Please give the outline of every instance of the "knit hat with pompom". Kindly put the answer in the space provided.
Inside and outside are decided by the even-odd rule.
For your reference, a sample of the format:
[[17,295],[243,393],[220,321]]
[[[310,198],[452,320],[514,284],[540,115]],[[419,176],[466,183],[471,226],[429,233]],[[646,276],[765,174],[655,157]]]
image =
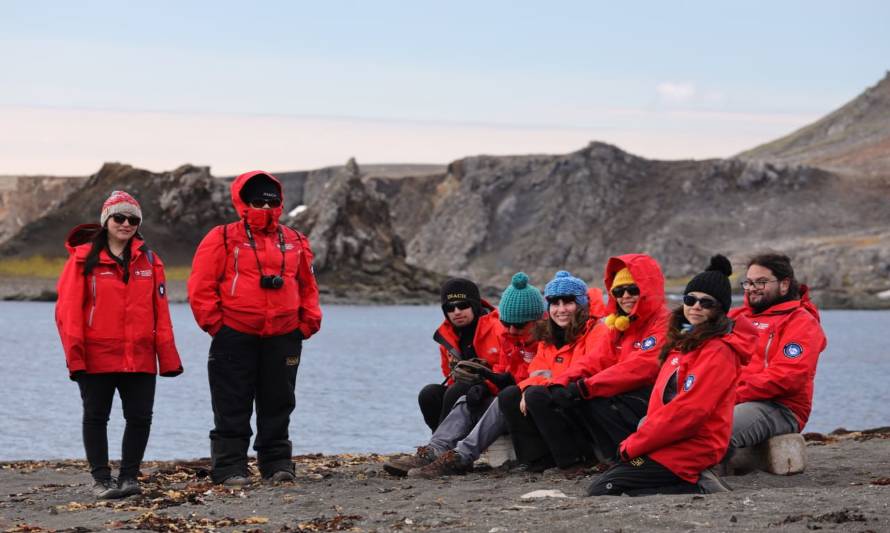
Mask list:
[[517,272],[512,278],[511,285],[506,288],[502,294],[499,306],[499,314],[502,321],[509,324],[518,324],[538,320],[542,317],[545,310],[545,303],[540,291],[534,286],[528,284],[529,280],[528,276],[522,272]]
[[587,286],[585,282],[574,276],[568,271],[558,271],[553,279],[545,285],[544,296],[548,301],[552,298],[560,296],[574,296],[575,300],[579,305],[588,306]]
[[718,254],[711,258],[708,266],[704,272],[698,274],[690,280],[683,292],[684,296],[692,292],[702,292],[714,298],[720,303],[724,313],[728,312],[731,306],[731,297],[732,291],[729,277],[732,273],[732,267],[730,262],[725,256]]

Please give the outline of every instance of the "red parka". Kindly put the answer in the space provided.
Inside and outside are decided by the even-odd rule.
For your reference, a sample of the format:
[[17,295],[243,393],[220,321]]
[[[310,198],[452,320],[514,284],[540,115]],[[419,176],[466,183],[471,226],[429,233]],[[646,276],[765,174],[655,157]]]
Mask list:
[[738,403],[754,401],[775,401],[790,409],[799,422],[799,431],[803,430],[811,411],[815,376],[819,355],[826,348],[827,340],[822,328],[818,311],[810,299],[807,287],[802,284],[800,299],[775,305],[756,315],[745,298],[745,306],[731,310],[730,317],[747,317],[759,333],[753,358],[745,367],[739,380],[737,399]]
[[[620,444],[623,456],[634,458],[646,455],[667,468],[677,476],[691,483],[696,483],[702,471],[718,463],[726,452],[731,435],[737,382],[741,366],[750,360],[752,347],[756,340],[756,332],[748,320],[743,317],[735,322],[732,333],[707,340],[695,350],[685,353],[674,350],[669,353],[659,373],[650,398],[646,418],[641,427]],[[665,401],[666,385],[676,374],[676,396]]]
[[[602,331],[592,337],[592,342],[585,354],[578,358],[567,371],[554,380],[554,384],[565,385],[583,378],[579,390],[584,398],[609,397],[653,384],[658,372],[658,355],[666,334],[670,314],[665,305],[663,275],[657,262],[646,254],[628,254],[608,259],[604,279],[605,287],[611,287],[616,274],[625,267],[629,269],[640,291],[640,297],[629,314],[630,326],[623,332],[602,324],[597,327]],[[606,313],[616,313],[619,304],[609,291]]]
[[66,243],[69,255],[57,285],[58,297],[55,310],[55,317],[70,375],[82,371],[90,373],[135,372],[174,376],[184,371],[175,345],[167,298],[163,263],[156,253],[150,251],[138,236],[131,239],[128,283],[124,283],[124,270],[104,249],[100,251],[97,264],[88,276],[84,276],[84,264],[92,245],[84,237],[91,237],[99,229],[99,225],[81,225],[70,233]]
[[569,368],[575,358],[582,356],[587,348],[590,336],[595,329],[593,321],[588,321],[583,330],[573,343],[566,344],[559,348],[548,342],[539,342],[537,352],[528,368],[529,377],[518,383],[519,388],[523,390],[531,386],[541,386],[549,384],[560,376]]
[[529,365],[533,361],[536,354],[539,342],[533,339],[531,334],[520,336],[513,336],[504,331],[500,336],[500,351],[498,363],[493,366],[493,372],[498,373],[509,372],[514,379],[518,383],[526,379],[529,375]]
[[[481,303],[482,310],[488,311],[478,318],[473,344],[477,357],[486,361],[492,369],[500,360],[501,335],[503,328],[500,322],[498,311],[490,303],[483,299]],[[459,333],[446,317],[434,334],[434,339],[439,345],[441,369],[449,385],[453,383],[451,372],[452,366],[461,359],[459,339]]]
[[[273,176],[260,170],[239,175],[231,185],[232,203],[242,220],[213,228],[200,243],[193,259],[191,274],[188,281],[188,296],[195,319],[202,329],[214,336],[224,324],[239,332],[261,336],[278,336],[298,329],[306,340],[319,330],[322,316],[318,288],[312,267],[313,255],[307,238],[296,230],[278,224],[281,208],[261,210],[248,207],[240,197],[240,191],[249,179],[260,174],[268,175],[276,184],[283,200],[283,192],[280,182]],[[279,290],[260,287],[260,276],[281,275],[282,257],[284,266],[283,285]],[[245,225],[245,220],[250,220],[256,249],[251,245]],[[255,216],[268,216],[264,222],[254,224]]]

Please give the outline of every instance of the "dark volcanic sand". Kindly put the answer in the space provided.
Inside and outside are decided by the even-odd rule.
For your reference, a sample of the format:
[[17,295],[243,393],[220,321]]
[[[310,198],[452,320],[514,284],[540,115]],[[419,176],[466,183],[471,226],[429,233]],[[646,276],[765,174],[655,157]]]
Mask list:
[[[275,486],[259,482],[241,491],[212,486],[206,478],[206,461],[145,463],[144,494],[123,500],[97,503],[90,494],[91,480],[82,461],[0,463],[0,531],[84,531],[137,529],[159,531],[413,531],[441,530],[490,532],[523,531],[745,531],[782,530],[890,531],[890,428],[865,432],[829,436],[824,442],[810,441],[807,472],[789,478],[760,473],[725,478],[736,490],[718,495],[580,498],[592,478],[568,481],[552,470],[540,475],[509,473],[498,469],[436,480],[395,479],[381,471],[382,456],[299,456],[297,484]],[[520,496],[538,489],[562,490],[570,498],[524,501]]]

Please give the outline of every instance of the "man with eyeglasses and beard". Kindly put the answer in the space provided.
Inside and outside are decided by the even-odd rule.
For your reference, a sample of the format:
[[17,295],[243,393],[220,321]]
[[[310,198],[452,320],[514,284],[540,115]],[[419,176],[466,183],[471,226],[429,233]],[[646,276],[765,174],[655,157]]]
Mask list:
[[453,370],[459,361],[478,359],[486,362],[490,368],[497,364],[499,356],[499,338],[502,328],[497,310],[488,302],[481,298],[478,286],[472,281],[461,278],[451,278],[443,284],[440,291],[442,309],[445,319],[434,333],[433,339],[439,346],[441,367],[444,378],[443,382],[426,385],[419,393],[418,402],[426,424],[435,431],[460,397],[469,394],[468,399],[471,403],[481,403],[482,396],[487,394],[484,387],[475,387],[470,383],[454,380]]
[[319,293],[312,266],[313,255],[306,236],[279,223],[283,201],[282,187],[277,178],[263,171],[251,171],[238,176],[231,185],[232,201],[240,220],[211,229],[196,250],[188,283],[189,302],[198,325],[213,337],[209,350],[208,373],[215,427],[210,433],[213,482],[233,486],[242,486],[251,483],[247,457],[252,432],[250,422],[255,402],[257,435],[254,443],[260,475],[269,482],[292,482],[295,478],[288,424],[295,405],[295,383],[303,342],[319,330],[322,316],[319,304]]
[[802,431],[811,412],[814,380],[819,355],[825,349],[827,342],[821,325],[818,311],[809,297],[808,288],[796,280],[789,257],[776,253],[765,253],[751,258],[741,285],[745,292],[744,306],[731,310],[729,318],[746,317],[753,323],[759,333],[759,338],[751,361],[744,367],[738,383],[730,451],[724,463],[728,462],[734,448],[754,446],[774,436]]

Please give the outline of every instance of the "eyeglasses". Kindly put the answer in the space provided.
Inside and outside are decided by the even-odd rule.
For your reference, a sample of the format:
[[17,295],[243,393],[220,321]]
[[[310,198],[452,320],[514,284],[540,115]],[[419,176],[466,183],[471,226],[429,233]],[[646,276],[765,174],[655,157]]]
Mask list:
[[460,302],[448,303],[444,305],[445,311],[450,313],[456,310],[465,310],[470,308],[473,306],[469,302],[464,301]]
[[754,280],[746,279],[740,282],[741,287],[745,290],[750,290],[754,288],[759,290],[764,288],[769,283],[776,282],[780,281],[778,279],[774,279],[770,280],[766,279],[762,279]]
[[699,298],[691,295],[684,295],[683,300],[684,305],[691,307],[695,306],[697,302],[702,309],[710,309],[714,308],[718,305],[717,301],[711,298],[703,297]]
[[615,298],[620,298],[627,292],[630,296],[638,296],[640,293],[640,288],[634,284],[624,285],[612,288],[611,293]]
[[275,208],[281,206],[281,200],[277,198],[270,199],[260,198],[250,200],[249,204],[251,207],[259,209],[263,208],[267,206],[271,208]]
[[141,220],[138,216],[128,216],[121,214],[115,214],[110,217],[118,224],[123,224],[126,220],[132,226],[137,226],[140,224]]
[[525,328],[528,323],[529,325],[529,322],[512,323],[501,320],[501,322],[502,326],[506,329],[514,328],[519,330]]

